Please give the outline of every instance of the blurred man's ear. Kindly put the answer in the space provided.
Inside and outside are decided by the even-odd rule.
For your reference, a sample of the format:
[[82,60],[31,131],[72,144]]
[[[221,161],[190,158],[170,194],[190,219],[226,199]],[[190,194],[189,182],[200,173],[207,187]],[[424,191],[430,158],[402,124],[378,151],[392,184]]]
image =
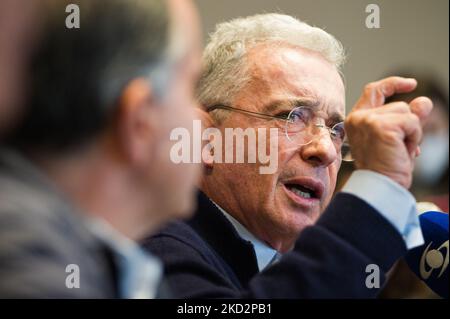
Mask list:
[[119,151],[125,160],[130,162],[132,165],[143,166],[147,166],[152,156],[152,152],[156,137],[155,132],[155,121],[152,110],[152,105],[155,104],[155,100],[151,84],[148,80],[141,78],[130,81],[123,91],[119,100],[118,111],[116,122]]

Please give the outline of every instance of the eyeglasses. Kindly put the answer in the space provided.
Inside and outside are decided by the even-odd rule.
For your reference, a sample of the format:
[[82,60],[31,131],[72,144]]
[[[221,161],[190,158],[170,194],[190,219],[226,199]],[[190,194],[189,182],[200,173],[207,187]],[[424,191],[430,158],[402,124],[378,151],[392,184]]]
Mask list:
[[214,105],[206,109],[209,112],[219,109],[238,112],[243,114],[268,120],[274,120],[284,122],[284,131],[286,136],[289,141],[298,145],[307,145],[327,134],[329,135],[337,151],[341,156],[343,161],[351,162],[353,159],[350,152],[350,148],[347,141],[343,122],[336,123],[332,127],[328,127],[325,123],[324,119],[317,116],[311,108],[303,106],[296,107],[286,114],[272,115],[245,110],[224,105]]

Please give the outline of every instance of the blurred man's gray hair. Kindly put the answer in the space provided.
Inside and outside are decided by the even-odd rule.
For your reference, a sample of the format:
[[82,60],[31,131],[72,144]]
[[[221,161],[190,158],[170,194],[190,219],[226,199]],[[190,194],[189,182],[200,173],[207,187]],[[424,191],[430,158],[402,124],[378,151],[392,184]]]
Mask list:
[[[20,124],[10,135],[7,142],[11,146],[22,148],[33,147],[45,147],[50,150],[69,150],[82,145],[102,131],[110,121],[116,111],[118,100],[127,84],[135,78],[145,78],[150,80],[155,98],[163,98],[170,90],[170,84],[175,75],[175,70],[188,49],[187,43],[170,14],[166,0],[41,0],[39,7],[42,11],[39,16],[43,26],[30,59],[30,91],[26,111]],[[71,30],[65,27],[64,21],[67,17],[66,6],[70,3],[76,4],[80,10],[80,28]]]
[[[297,46],[317,52],[337,68],[339,73],[346,58],[342,44],[330,34],[319,28],[311,26],[291,16],[281,14],[271,13],[257,15],[241,18],[218,24],[215,31],[210,35],[210,39],[204,51],[203,58],[203,73],[197,89],[197,96],[202,106],[210,106],[216,104],[232,104],[234,96],[243,89],[250,79],[250,75],[246,67],[245,54],[254,46],[261,43],[277,43]],[[222,118],[221,110],[215,110],[212,114],[219,122]]]

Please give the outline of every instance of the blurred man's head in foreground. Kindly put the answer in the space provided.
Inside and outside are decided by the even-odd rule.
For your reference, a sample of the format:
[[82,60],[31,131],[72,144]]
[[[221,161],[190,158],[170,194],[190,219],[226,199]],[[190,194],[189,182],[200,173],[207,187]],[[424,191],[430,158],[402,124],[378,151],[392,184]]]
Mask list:
[[37,19],[37,2],[32,0],[1,0],[0,3],[0,135],[4,131],[13,126],[14,121],[20,112],[21,105],[26,94],[25,90],[28,60],[28,56],[31,50],[36,30],[40,28]]
[[[200,31],[197,13],[191,2],[183,0],[95,0],[61,1],[42,1],[42,31],[32,57],[28,104],[19,125],[7,138],[8,145],[24,152],[52,174],[86,211],[102,215],[117,228],[128,235],[143,234],[170,218],[186,216],[192,209],[195,191],[194,186],[199,170],[195,165],[175,165],[169,160],[170,132],[174,127],[190,127],[194,116],[194,85],[200,66]],[[80,28],[67,28],[66,19],[70,13],[65,11],[68,4],[78,5],[80,14]],[[96,196],[92,196],[92,188],[96,188]],[[91,181],[87,185],[83,178]]]

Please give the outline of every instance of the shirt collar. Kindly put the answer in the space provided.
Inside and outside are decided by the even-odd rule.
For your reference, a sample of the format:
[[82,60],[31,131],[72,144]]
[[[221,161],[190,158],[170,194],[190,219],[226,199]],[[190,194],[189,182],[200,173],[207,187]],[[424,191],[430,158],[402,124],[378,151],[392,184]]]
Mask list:
[[230,222],[233,226],[241,238],[245,240],[250,242],[253,246],[256,255],[259,272],[263,270],[269,265],[273,262],[280,258],[280,254],[274,249],[269,246],[257,238],[251,233],[239,222],[213,201],[211,200],[213,204],[217,207]]
[[122,235],[105,222],[99,219],[94,219],[90,218],[86,223],[91,232],[112,250],[119,272],[119,293],[121,298],[130,299],[151,299],[156,297],[157,291],[162,277],[163,269],[161,262],[150,254],[141,249],[138,244]]

